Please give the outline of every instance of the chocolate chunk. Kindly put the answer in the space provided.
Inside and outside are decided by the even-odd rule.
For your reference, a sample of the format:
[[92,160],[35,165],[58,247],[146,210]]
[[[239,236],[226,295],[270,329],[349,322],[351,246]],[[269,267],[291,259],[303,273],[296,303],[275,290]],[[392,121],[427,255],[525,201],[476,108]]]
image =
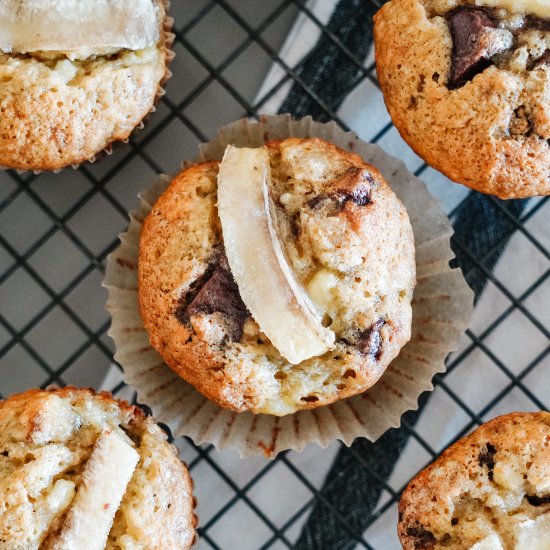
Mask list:
[[489,10],[462,6],[450,11],[447,16],[453,43],[451,69],[449,88],[457,88],[462,86],[476,75],[482,72],[491,64],[491,60],[495,55],[511,48],[513,41],[513,35],[509,30],[499,29],[496,21]]
[[351,193],[349,193],[342,189],[330,194],[323,195],[319,195],[306,202],[307,206],[314,210],[320,207],[325,201],[329,200],[336,204],[338,210],[342,211],[348,202],[351,202],[358,206],[366,206],[371,203],[370,189],[364,186],[355,188]]
[[319,195],[306,202],[307,206],[314,210],[320,207],[323,202],[330,200],[336,203],[339,210],[342,211],[345,207],[346,203],[351,202],[358,206],[366,206],[371,203],[370,189],[366,187],[359,187],[351,193],[348,193],[343,190],[340,190],[335,193],[328,195]]
[[345,206],[346,202],[350,201],[359,206],[366,206],[371,203],[371,190],[365,186],[357,186],[351,193],[347,193],[343,190],[339,191],[338,199],[337,199],[342,208]]
[[514,114],[510,121],[510,125],[509,129],[510,135],[515,136],[528,135],[532,130],[533,125],[529,115],[525,106],[523,105],[514,110]]
[[495,465],[494,458],[497,451],[496,447],[490,443],[486,443],[485,450],[480,451],[478,461],[481,467],[486,466],[489,471],[488,476],[491,481],[493,481],[493,470]]
[[539,497],[535,495],[526,495],[526,498],[529,503],[533,506],[540,506],[548,504],[550,504],[550,496]]
[[363,169],[356,167],[350,167],[340,179],[333,183],[331,192],[316,196],[306,202],[307,206],[314,210],[320,207],[325,201],[329,200],[334,203],[339,211],[343,210],[348,202],[363,207],[372,203],[372,198],[371,196],[372,188],[375,183],[369,172]]
[[217,265],[210,277],[204,284],[190,304],[187,309],[188,314],[221,312],[230,316],[239,315],[246,310],[246,309],[240,297],[237,286],[230,272]]
[[318,195],[314,197],[306,202],[306,205],[313,210],[315,210],[326,200],[330,199],[330,195],[321,194],[323,195]]
[[414,542],[414,548],[421,550],[432,550],[434,547],[437,541],[434,535],[429,531],[422,527],[411,527],[406,530],[407,535],[416,539]]
[[534,16],[530,15],[525,18],[524,29],[531,29],[545,31],[550,31],[550,19],[544,19]]
[[223,313],[231,323],[230,338],[234,341],[238,341],[242,337],[243,327],[246,318],[250,315],[240,296],[238,288],[224,258],[223,260],[210,265],[203,275],[190,285],[189,291],[183,296],[175,311],[175,315],[180,323],[187,325],[191,316],[198,313],[210,314],[216,312]]
[[298,238],[300,234],[300,214],[297,212],[291,216],[289,224],[290,226],[291,233],[294,238],[295,239],[299,239]]
[[358,344],[362,353],[369,355],[378,361],[381,357],[383,351],[382,346],[382,341],[380,333],[381,328],[386,324],[386,320],[380,319],[371,325],[368,329],[361,333],[358,340]]
[[543,55],[541,57],[534,61],[532,68],[532,70],[535,70],[544,66],[549,66],[550,68],[550,50],[547,49]]
[[333,185],[335,198],[342,210],[347,202],[351,202],[358,206],[366,206],[372,203],[371,193],[374,181],[370,173],[366,170],[356,167],[350,167],[346,173]]
[[217,262],[209,265],[204,273],[190,285],[188,292],[180,297],[178,305],[174,313],[179,322],[184,325],[189,322],[189,315],[187,310],[190,304],[195,298],[202,288],[208,282],[217,266]]

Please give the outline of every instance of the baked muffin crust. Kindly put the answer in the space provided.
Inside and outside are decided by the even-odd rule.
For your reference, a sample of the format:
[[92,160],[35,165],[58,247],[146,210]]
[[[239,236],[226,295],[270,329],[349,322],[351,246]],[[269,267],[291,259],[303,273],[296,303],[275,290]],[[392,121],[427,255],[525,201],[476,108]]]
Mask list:
[[191,167],[179,174],[154,206],[142,228],[139,263],[139,298],[141,315],[152,345],[173,370],[222,407],[234,410],[282,415],[323,405],[361,392],[374,384],[410,337],[412,291],[415,280],[413,232],[405,210],[378,171],[360,158],[319,139],[290,139],[268,143],[280,241],[295,275],[324,316],[324,323],[336,333],[335,349],[292,366],[285,360],[262,332],[243,304],[225,258],[221,227],[216,207],[218,162],[210,162]]
[[192,484],[186,469],[178,459],[176,449],[167,443],[165,433],[138,408],[116,400],[106,392],[96,394],[91,390],[68,387],[52,391],[30,390],[0,402],[0,546],[6,550],[27,550],[50,547],[59,531],[81,479],[83,470],[102,431],[107,428],[121,435],[139,453],[139,463],[132,476],[108,537],[106,548],[127,550],[144,549],[170,550],[191,547],[196,521],[193,512]]
[[388,110],[398,130],[411,147],[429,164],[453,180],[483,192],[494,194],[502,198],[517,198],[550,194],[550,56],[550,21],[528,13],[511,13],[503,9],[476,6],[476,2],[464,0],[390,0],[375,16],[375,44],[378,76]]
[[132,131],[151,110],[166,73],[166,46],[165,9],[162,0],[153,0],[158,7],[159,43],[138,51],[113,49],[85,52],[75,56],[68,52],[0,53],[0,166],[25,170],[53,170],[83,162],[93,157],[115,141],[127,139]]
[[[447,449],[435,462],[416,476],[403,493],[399,506],[399,536],[404,550],[467,550],[497,549],[507,550],[545,548],[550,532],[550,414],[546,412],[534,413],[514,413],[498,417],[485,424]],[[547,536],[540,534],[545,531]]]

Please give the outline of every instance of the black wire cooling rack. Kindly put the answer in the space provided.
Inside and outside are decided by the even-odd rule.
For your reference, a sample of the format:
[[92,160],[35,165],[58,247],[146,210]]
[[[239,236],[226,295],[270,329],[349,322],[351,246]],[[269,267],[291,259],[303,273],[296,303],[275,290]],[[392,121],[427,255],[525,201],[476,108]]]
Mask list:
[[[175,171],[182,159],[195,157],[197,143],[211,139],[217,128],[243,116],[257,117],[269,100],[288,85],[297,86],[319,117],[347,127],[328,102],[302,78],[305,59],[290,67],[277,55],[287,32],[300,13],[305,14],[328,43],[356,70],[355,87],[367,80],[376,85],[375,64],[358,58],[334,30],[322,24],[305,1],[174,0],[171,12],[176,19],[174,75],[155,113],[129,143],[115,147],[113,155],[59,174],[0,173],[0,391],[3,396],[35,386],[62,385],[99,386],[113,363],[113,344],[106,335],[110,322],[103,308],[107,295],[100,287],[107,255],[117,246],[117,234],[126,228],[128,211],[136,206],[136,196],[158,173]],[[176,441],[195,479],[201,517],[200,548],[364,548],[382,550],[399,547],[395,533],[395,504],[408,478],[439,454],[444,444],[432,440],[411,412],[404,417],[401,429],[389,431],[388,439],[404,433],[418,446],[417,459],[403,479],[392,480],[370,459],[378,450],[365,441],[346,450],[337,442],[329,450],[313,449],[308,464],[295,453],[283,453],[274,461],[251,461],[250,475],[235,474],[237,460],[224,457],[209,446],[196,447],[186,438]],[[494,293],[494,313],[468,329],[459,351],[448,361],[447,373],[436,377],[434,393],[460,411],[463,421],[452,429],[445,446],[500,410],[499,403],[511,396],[520,409],[548,409],[547,394],[542,395],[535,380],[548,377],[550,332],[546,305],[540,303],[539,293],[548,283],[550,256],[548,233],[533,227],[533,222],[547,206],[547,199],[508,202],[487,198],[471,231],[482,230],[488,217],[498,216],[503,223],[481,248],[468,237],[455,236],[454,247],[461,266],[478,296],[483,288]],[[498,257],[513,235],[518,235],[536,263],[533,277],[520,288],[493,270]],[[480,368],[493,369],[496,389],[481,404],[463,396],[452,379],[461,377],[472,354],[479,354]],[[378,504],[365,507],[360,489],[350,497],[334,498],[331,491],[351,475],[347,483],[365,483],[378,488]],[[267,504],[276,498],[279,479],[292,479],[292,490],[301,495],[298,504],[284,512]],[[522,317],[508,337],[517,340],[513,353],[503,355],[492,339],[518,316]],[[258,100],[253,99],[272,63],[282,68],[282,78]],[[314,522],[316,514],[337,539],[324,544],[312,527],[303,527],[307,516]],[[335,465],[324,484],[312,465],[328,452]],[[200,483],[214,476],[220,489],[203,496]],[[395,130],[388,122],[376,134],[372,141],[381,142]],[[252,527],[263,532],[262,542],[248,543],[246,537]],[[109,389],[118,395],[129,395],[122,382]],[[389,510],[391,519],[374,532],[366,528],[381,522]],[[515,275],[520,279],[525,267],[519,257]],[[416,174],[425,174],[428,167],[419,164]]]

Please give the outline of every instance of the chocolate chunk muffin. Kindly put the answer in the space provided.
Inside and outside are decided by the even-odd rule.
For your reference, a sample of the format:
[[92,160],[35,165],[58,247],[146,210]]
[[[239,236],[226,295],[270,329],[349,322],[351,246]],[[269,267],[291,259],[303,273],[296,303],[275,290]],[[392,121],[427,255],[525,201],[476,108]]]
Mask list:
[[[225,243],[225,217],[243,218],[244,197],[226,190],[236,207],[219,212],[218,204],[227,200],[218,187],[219,162],[209,162],[193,166],[178,174],[156,203],[142,227],[139,255],[138,286],[141,315],[152,345],[172,369],[218,405],[236,411],[283,415],[324,405],[361,392],[374,384],[411,335],[411,297],[415,281],[414,242],[407,212],[378,171],[356,155],[345,152],[320,139],[289,139],[266,144],[271,177],[269,193],[273,201],[273,223],[284,257],[298,290],[322,321],[321,329],[331,333],[332,339],[324,351],[298,362],[287,359],[262,329],[260,317],[276,316],[277,303],[253,317],[245,303],[251,289],[240,287],[247,264],[238,266],[230,252],[247,241]],[[257,301],[268,303],[276,290],[265,287],[257,270],[251,275],[248,286],[258,291]],[[259,245],[253,255],[266,252]]]
[[426,162],[453,180],[477,190],[504,198],[517,198],[550,194],[550,10],[545,3],[486,0],[473,1],[443,0],[391,0],[376,14],[374,30],[378,76],[388,110],[396,127],[407,142]]
[[413,479],[403,494],[399,506],[399,536],[404,550],[485,550],[545,550],[550,542],[550,414],[546,412],[534,413],[514,413],[498,417],[485,424],[447,449],[436,461]]
[[92,390],[67,387],[50,391],[30,390],[0,402],[0,546],[3,550],[80,548],[88,550],[103,549],[151,549],[168,550],[189,548],[194,538],[195,519],[191,480],[185,466],[178,460],[176,448],[167,443],[165,433],[141,409],[114,399],[106,392],[96,394]]
[[[72,0],[61,2],[37,2],[29,0],[6,0],[0,7],[0,166],[33,171],[54,170],[81,163],[92,158],[115,141],[125,140],[151,110],[167,73],[169,26],[163,0],[114,0],[91,3]],[[73,32],[76,24],[80,32]]]

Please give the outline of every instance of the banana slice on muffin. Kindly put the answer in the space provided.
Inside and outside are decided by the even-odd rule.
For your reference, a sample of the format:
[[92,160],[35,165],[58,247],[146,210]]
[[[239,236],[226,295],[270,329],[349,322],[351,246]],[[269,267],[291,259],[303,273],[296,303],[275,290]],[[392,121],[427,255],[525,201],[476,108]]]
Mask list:
[[[159,24],[161,15],[160,6],[149,0],[96,0],[92,2],[83,2],[79,0],[4,0],[0,6],[0,47],[4,52],[18,54],[28,54],[34,52],[66,52],[69,58],[83,57],[85,52],[90,54],[92,49],[98,51],[105,50],[126,49],[139,50],[145,48],[159,41],[161,30]],[[78,32],[74,31],[78,24]]]
[[95,2],[84,2],[80,0],[6,0],[0,4],[0,109],[0,166],[27,170],[52,170],[81,163],[91,158],[117,140],[124,140],[151,110],[166,74],[167,54],[167,21],[163,0],[99,0]]
[[116,400],[106,392],[96,394],[91,390],[68,388],[50,391],[30,390],[0,402],[0,545],[5,550],[34,549],[65,550],[142,549],[155,548],[160,549],[189,548],[193,542],[195,521],[191,479],[186,469],[178,459],[176,449],[167,443],[165,433],[138,408]]
[[378,171],[360,158],[321,139],[290,139],[270,142],[260,149],[228,148],[222,164],[211,162],[193,166],[180,173],[158,200],[142,227],[138,272],[140,312],[152,344],[168,365],[218,405],[236,411],[284,415],[328,404],[371,388],[410,337],[415,266],[413,235],[407,212]]
[[245,304],[262,331],[285,358],[292,364],[298,364],[311,357],[321,355],[332,348],[335,338],[334,332],[323,326],[321,317],[308,295],[296,280],[284,253],[277,231],[277,217],[270,191],[272,183],[269,152],[266,147],[253,149],[228,146],[218,176],[218,210],[222,227],[225,250],[231,270]]
[[378,76],[388,110],[396,127],[407,142],[426,162],[453,180],[485,193],[493,194],[506,199],[550,194],[550,179],[548,169],[550,162],[550,3],[537,0],[391,0],[376,14],[374,30]]
[[450,447],[431,465],[413,479],[403,494],[399,506],[399,534],[404,550],[550,550],[550,414],[546,412],[534,413],[514,413],[495,418]]

